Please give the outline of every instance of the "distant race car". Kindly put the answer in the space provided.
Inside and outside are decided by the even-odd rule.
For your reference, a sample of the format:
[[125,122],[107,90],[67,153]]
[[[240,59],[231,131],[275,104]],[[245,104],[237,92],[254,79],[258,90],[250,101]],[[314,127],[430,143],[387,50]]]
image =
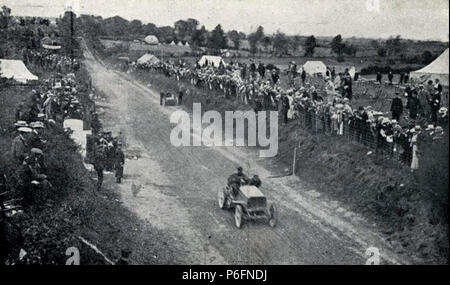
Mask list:
[[272,203],[268,204],[265,195],[260,191],[258,187],[251,185],[244,185],[240,186],[237,194],[233,196],[233,191],[231,187],[227,185],[226,187],[218,191],[218,204],[221,209],[229,209],[234,208],[235,210],[234,216],[235,220],[235,225],[241,229],[244,219],[250,220],[263,219],[267,220],[271,227],[275,227],[277,219],[277,214],[275,205]]
[[178,101],[175,95],[170,93],[167,93],[165,97],[163,99],[163,106],[176,106],[178,103]]

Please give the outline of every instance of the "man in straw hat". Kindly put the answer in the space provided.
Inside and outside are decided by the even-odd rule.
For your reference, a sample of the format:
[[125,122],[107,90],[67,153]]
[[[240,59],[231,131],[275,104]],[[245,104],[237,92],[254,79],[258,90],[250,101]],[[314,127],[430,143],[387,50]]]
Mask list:
[[22,164],[18,170],[19,190],[22,194],[24,198],[25,205],[34,205],[37,199],[43,199],[42,192],[36,193],[35,189],[36,190],[47,190],[51,188],[51,184],[47,180],[47,176],[42,173],[42,163],[43,153],[41,149],[37,148],[32,148],[29,155],[24,159]]
[[11,153],[14,160],[17,164],[21,164],[26,156],[28,147],[28,140],[29,136],[32,131],[32,129],[28,127],[19,127],[18,130],[19,134],[13,139],[11,149]]

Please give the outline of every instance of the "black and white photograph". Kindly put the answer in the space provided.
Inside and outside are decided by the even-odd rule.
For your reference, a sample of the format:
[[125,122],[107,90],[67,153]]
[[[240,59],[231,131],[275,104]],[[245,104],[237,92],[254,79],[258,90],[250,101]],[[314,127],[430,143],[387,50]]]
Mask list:
[[275,282],[271,265],[449,265],[448,189],[449,153],[449,0],[111,0],[0,0],[0,267],[39,265],[160,265],[178,265],[168,279],[209,283],[241,281]]

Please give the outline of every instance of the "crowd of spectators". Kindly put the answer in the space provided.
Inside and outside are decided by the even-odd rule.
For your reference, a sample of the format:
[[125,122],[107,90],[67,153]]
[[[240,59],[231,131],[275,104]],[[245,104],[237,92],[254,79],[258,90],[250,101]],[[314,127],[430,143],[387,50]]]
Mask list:
[[76,71],[79,69],[80,65],[77,59],[74,58],[73,60],[68,56],[61,55],[56,53],[52,50],[42,49],[24,49],[23,54],[23,60],[26,65],[34,65],[39,67],[46,71],[50,70],[59,73],[69,73],[71,70]]
[[[331,135],[344,136],[354,141],[376,150],[376,154],[394,157],[416,169],[418,168],[418,145],[429,137],[433,139],[440,139],[448,122],[448,108],[441,106],[442,86],[438,81],[428,81],[425,85],[408,83],[407,75],[403,74],[401,83],[396,87],[395,97],[391,99],[391,114],[380,112],[369,106],[352,107],[353,91],[353,82],[358,79],[358,74],[351,76],[348,69],[338,74],[334,68],[328,68],[325,76],[308,75],[302,68],[299,72],[295,62],[291,62],[286,72],[287,87],[282,85],[280,80],[283,73],[278,68],[261,63],[257,64],[253,61],[248,64],[230,62],[227,66],[221,62],[218,67],[206,61],[202,67],[198,63],[193,67],[189,67],[184,61],[163,61],[155,64],[133,64],[134,68],[148,71],[153,70],[187,83],[194,87],[206,89],[208,94],[218,94],[230,99],[238,100],[253,107],[255,111],[268,110],[279,110],[281,123],[286,123],[290,120],[297,119],[302,127]],[[376,84],[383,84],[379,79]]]
[[[0,173],[2,178],[0,204],[2,212],[9,213],[13,212],[2,208],[8,205],[8,201],[15,201],[26,209],[31,206],[38,207],[46,204],[40,202],[44,201],[47,193],[54,191],[52,184],[52,174],[47,173],[46,160],[43,149],[49,151],[47,144],[54,132],[61,130],[71,135],[71,130],[65,127],[64,122],[68,119],[75,119],[83,122],[83,129],[92,129],[92,134],[90,138],[90,161],[85,161],[93,164],[98,174],[97,188],[100,189],[103,178],[103,170],[116,170],[117,182],[120,182],[123,172],[124,157],[120,147],[121,143],[108,132],[102,130],[95,108],[92,91],[87,83],[76,77],[75,73],[71,72],[66,74],[56,73],[49,78],[41,80],[17,106],[15,113],[15,122],[10,131],[14,133],[10,151],[2,155],[2,163],[0,167]],[[64,57],[60,57],[56,62],[64,62]]]

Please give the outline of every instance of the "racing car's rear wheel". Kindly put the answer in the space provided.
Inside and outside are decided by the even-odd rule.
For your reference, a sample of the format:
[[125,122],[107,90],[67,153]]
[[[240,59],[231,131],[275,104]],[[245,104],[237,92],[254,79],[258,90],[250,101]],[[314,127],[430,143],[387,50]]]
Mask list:
[[220,189],[218,192],[218,204],[220,209],[224,209],[225,207],[225,200],[226,202],[225,194],[223,190],[224,189]]
[[276,226],[277,218],[277,213],[276,208],[274,204],[271,204],[269,207],[268,211],[269,219],[269,224],[271,227],[275,227]]
[[241,205],[236,205],[235,212],[235,226],[236,224],[237,228],[241,228],[242,227],[243,217],[243,210]]

